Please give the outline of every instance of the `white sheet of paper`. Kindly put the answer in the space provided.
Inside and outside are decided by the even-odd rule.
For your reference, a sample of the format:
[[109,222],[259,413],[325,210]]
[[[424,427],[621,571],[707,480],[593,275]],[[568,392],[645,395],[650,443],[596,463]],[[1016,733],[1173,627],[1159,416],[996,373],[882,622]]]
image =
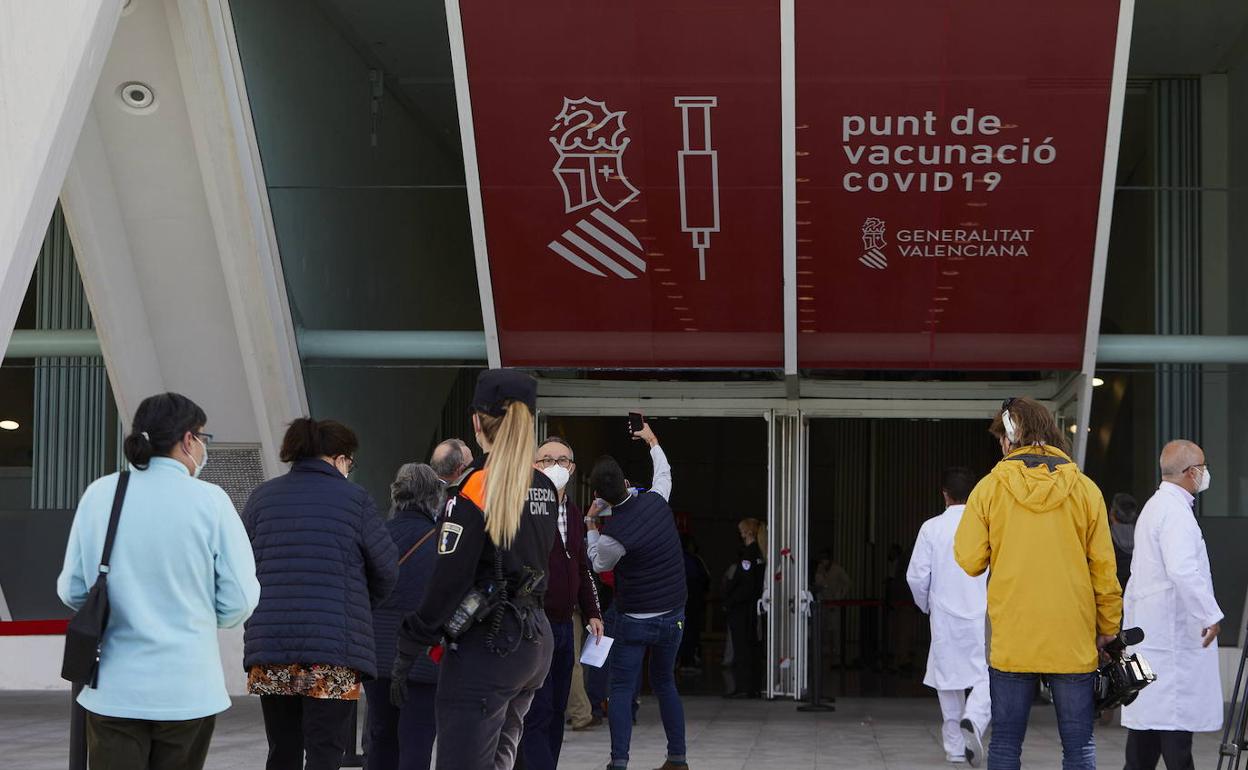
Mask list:
[[596,645],[592,635],[586,635],[580,660],[583,665],[601,668],[606,661],[613,642],[612,638],[604,635]]

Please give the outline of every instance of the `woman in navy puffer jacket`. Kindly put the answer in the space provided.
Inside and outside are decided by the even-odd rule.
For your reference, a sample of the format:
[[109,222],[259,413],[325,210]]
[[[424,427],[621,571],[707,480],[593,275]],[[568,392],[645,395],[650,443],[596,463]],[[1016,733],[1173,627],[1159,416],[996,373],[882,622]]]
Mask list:
[[415,661],[407,679],[407,697],[401,710],[391,704],[389,675],[396,653],[397,634],[404,616],[419,607],[433,572],[437,549],[436,536],[438,516],[445,500],[446,486],[429,465],[409,463],[400,468],[391,487],[392,517],[387,525],[400,553],[399,581],[390,598],[374,610],[374,632],[379,678],[364,685],[368,703],[368,727],[370,738],[368,757],[368,770],[428,770],[436,734],[435,700],[438,671],[431,659],[424,657]]
[[259,606],[246,625],[244,658],[249,692],[260,695],[269,747],[266,770],[301,770],[306,752],[306,770],[338,770],[347,746],[347,721],[355,714],[351,702],[359,699],[362,682],[376,677],[372,609],[389,595],[397,580],[397,551],[368,492],[348,480],[359,441],[350,429],[336,421],[301,418],[291,424],[282,443],[281,460],[292,464],[289,473],[261,484],[249,499],[242,516],[253,547],[261,590]]

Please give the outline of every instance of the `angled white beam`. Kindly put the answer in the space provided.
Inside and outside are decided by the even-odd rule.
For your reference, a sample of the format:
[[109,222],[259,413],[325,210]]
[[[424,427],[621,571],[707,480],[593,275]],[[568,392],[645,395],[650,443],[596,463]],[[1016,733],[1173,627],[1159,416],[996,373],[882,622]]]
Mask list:
[[[98,349],[103,355],[118,409],[123,421],[128,423],[139,403],[146,396],[166,390],[132,255],[132,250],[116,188],[95,114],[93,109],[87,117],[62,190],[62,207],[95,326],[92,337],[98,335]],[[20,352],[16,338],[10,348],[10,355]]]
[[5,3],[0,24],[0,357],[6,348],[34,270],[40,248],[115,31],[121,8],[121,0],[41,0]]
[[469,208],[484,329],[486,336],[488,367],[496,368],[501,366],[501,355],[493,293],[484,220],[484,211],[476,150],[471,98],[469,88],[465,46],[459,0],[445,0],[449,39],[465,168],[465,179]]
[[1135,0],[1120,0],[1120,5],[1106,134],[1102,180],[1094,249],[1092,278],[1090,288],[1082,370],[1081,391],[1079,397],[1075,454],[1076,462],[1082,465],[1085,459],[1092,398],[1093,378],[1096,366],[1101,317],[1118,161],[1134,11]]
[[292,317],[290,312],[268,197],[227,0],[164,0],[194,137],[195,145],[253,405],[261,432],[267,472],[274,474],[280,471],[277,455],[283,433],[290,421],[309,412]]

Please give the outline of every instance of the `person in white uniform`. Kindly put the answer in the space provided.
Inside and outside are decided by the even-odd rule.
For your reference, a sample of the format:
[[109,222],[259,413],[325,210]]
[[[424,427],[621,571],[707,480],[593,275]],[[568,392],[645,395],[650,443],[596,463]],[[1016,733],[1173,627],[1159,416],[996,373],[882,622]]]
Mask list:
[[1122,709],[1122,725],[1129,729],[1125,770],[1152,770],[1163,756],[1168,770],[1193,769],[1192,733],[1222,729],[1223,701],[1216,641],[1224,615],[1215,598],[1206,546],[1193,513],[1195,495],[1209,488],[1210,474],[1202,448],[1189,441],[1179,440],[1166,444],[1159,459],[1163,481],[1137,518],[1131,574],[1124,600],[1124,627],[1141,627],[1146,639],[1135,648],[1150,663],[1158,679],[1140,692],[1138,700]]
[[972,578],[955,562],[953,543],[968,497],[976,482],[975,476],[966,468],[956,467],[943,471],[942,492],[947,508],[944,513],[925,522],[920,529],[906,576],[918,608],[930,616],[931,642],[924,684],[937,690],[943,717],[943,742],[948,761],[956,763],[968,762],[978,768],[984,754],[982,737],[991,719],[991,705],[985,643],[985,618],[987,607],[987,574]]

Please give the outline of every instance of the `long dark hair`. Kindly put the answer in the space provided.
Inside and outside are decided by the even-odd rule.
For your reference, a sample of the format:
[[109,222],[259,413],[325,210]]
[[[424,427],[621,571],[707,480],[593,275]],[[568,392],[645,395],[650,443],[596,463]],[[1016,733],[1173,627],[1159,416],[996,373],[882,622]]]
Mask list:
[[148,397],[143,400],[136,411],[131,432],[124,440],[124,455],[132,467],[142,470],[147,468],[153,456],[168,456],[187,433],[199,431],[207,424],[206,413],[194,402],[180,394],[170,392]]

